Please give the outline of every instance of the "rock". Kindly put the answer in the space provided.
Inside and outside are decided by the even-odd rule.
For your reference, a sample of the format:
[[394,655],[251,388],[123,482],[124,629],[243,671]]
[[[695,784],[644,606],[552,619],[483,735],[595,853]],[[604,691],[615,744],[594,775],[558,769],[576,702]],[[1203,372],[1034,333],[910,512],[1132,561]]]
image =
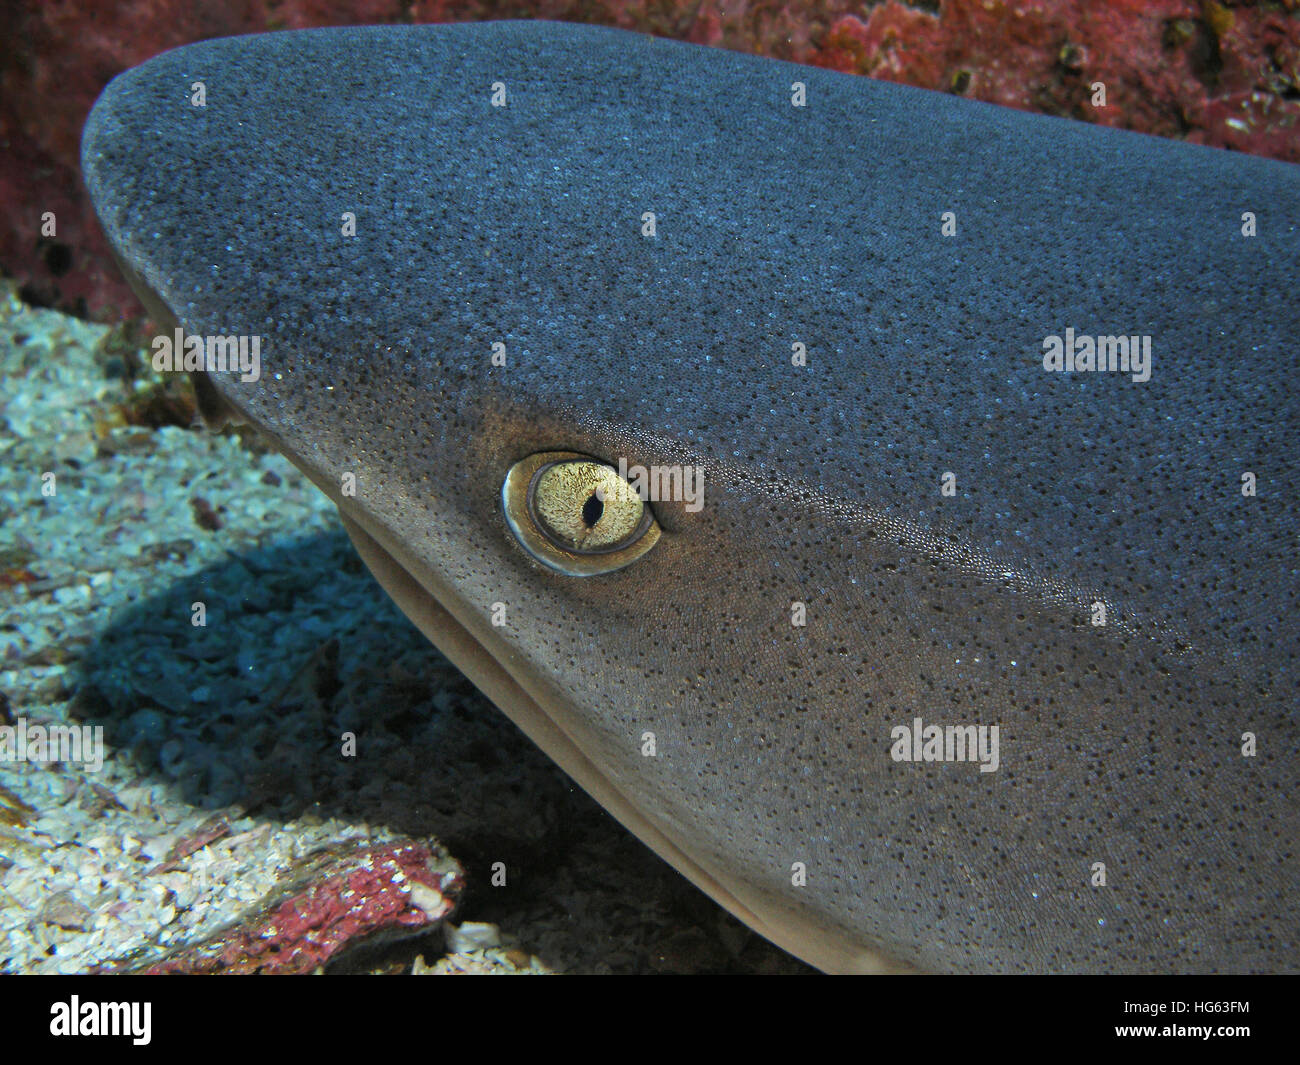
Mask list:
[[38,916],[43,923],[57,926],[65,930],[85,932],[89,929],[94,914],[88,907],[76,900],[71,891],[63,891],[50,896],[42,906]]
[[447,946],[450,951],[459,953],[495,947],[501,943],[498,927],[492,924],[475,922],[464,922],[458,926],[448,924],[446,928]]

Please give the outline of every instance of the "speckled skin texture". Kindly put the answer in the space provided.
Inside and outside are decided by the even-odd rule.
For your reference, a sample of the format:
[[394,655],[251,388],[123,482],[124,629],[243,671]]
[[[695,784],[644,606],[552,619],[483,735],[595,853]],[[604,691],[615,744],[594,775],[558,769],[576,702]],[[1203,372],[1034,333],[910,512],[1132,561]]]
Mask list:
[[[696,867],[757,909],[754,922],[788,948],[832,968],[890,962],[941,971],[1276,971],[1297,967],[1297,813],[1296,338],[1300,336],[1300,170],[1278,163],[1038,117],[883,83],[607,30],[550,24],[316,31],[207,42],[161,56],[113,81],[88,120],[82,160],[97,210],[119,254],[190,332],[261,334],[263,380],[210,379],[228,406],[267,432],[335,498],[344,471],[359,478],[341,509],[409,568],[501,672],[530,694],[601,778]],[[543,570],[510,537],[498,501],[505,472],[525,455],[559,448],[634,463],[703,463],[705,507],[654,504],[665,537],[631,568],[586,580]],[[1071,327],[1081,334],[1149,334],[1153,376],[1044,371],[1043,339]],[[1001,768],[891,760],[892,727],[925,723],[999,725]],[[357,237],[340,236],[342,212],[357,212]],[[940,236],[941,212],[956,212],[957,237]],[[808,106],[791,107],[791,82],[807,84]],[[189,105],[193,81],[206,83],[207,108]],[[807,626],[791,626],[791,602],[807,603]],[[1258,236],[1241,236],[1243,211],[1258,215]],[[1258,475],[1258,496],[1241,495],[1242,472]],[[493,342],[506,343],[508,366],[490,365]],[[506,84],[508,106],[491,107],[492,83]],[[807,886],[791,886],[792,863],[807,863]],[[793,342],[807,344],[808,365],[791,365]],[[507,625],[490,625],[492,603],[506,604]],[[1242,733],[1257,735],[1258,754],[1242,757]],[[1089,624],[1098,599],[1109,623]]]

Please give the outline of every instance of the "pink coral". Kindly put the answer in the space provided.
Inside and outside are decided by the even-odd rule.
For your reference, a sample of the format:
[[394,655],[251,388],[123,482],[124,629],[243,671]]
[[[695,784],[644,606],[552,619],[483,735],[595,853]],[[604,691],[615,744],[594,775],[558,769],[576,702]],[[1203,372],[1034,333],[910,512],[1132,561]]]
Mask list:
[[396,935],[407,935],[429,930],[451,913],[463,885],[463,873],[444,855],[435,856],[425,844],[409,840],[375,847],[364,846],[311,855],[285,877],[285,886],[254,913],[202,941],[173,950],[164,957],[142,964],[106,966],[106,971],[130,971],[149,974],[283,974],[312,972],[359,946]]
[[[32,302],[58,306],[101,319],[116,318],[122,309],[138,315],[138,304],[115,265],[80,183],[79,142],[83,122],[99,92],[113,76],[169,48],[218,36],[334,23],[402,21],[404,5],[398,0],[285,0],[279,3],[244,0],[209,5],[188,0],[123,0],[119,3],[89,5],[68,0],[43,0],[29,4],[0,4],[0,39],[15,46],[0,65],[0,141],[6,149],[0,172],[0,266],[23,282],[25,296]],[[42,215],[53,211],[58,231],[53,238],[42,237]]]
[[[1113,0],[1105,4],[1082,0],[945,0],[937,16],[887,0],[862,20],[849,14],[836,21],[805,60],[821,66],[970,96],[990,103],[1070,117],[1300,162],[1300,102],[1292,98],[1300,83],[1300,20],[1274,3],[1243,3],[1233,8],[1208,0]],[[1094,84],[1105,86],[1105,105],[1094,105]]]

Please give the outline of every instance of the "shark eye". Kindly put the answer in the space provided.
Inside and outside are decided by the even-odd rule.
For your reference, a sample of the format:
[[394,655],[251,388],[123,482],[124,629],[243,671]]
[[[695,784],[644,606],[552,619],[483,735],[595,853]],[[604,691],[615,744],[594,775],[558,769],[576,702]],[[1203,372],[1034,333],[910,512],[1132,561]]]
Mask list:
[[525,550],[544,565],[568,575],[589,576],[619,570],[649,551],[659,539],[660,528],[651,510],[613,466],[594,458],[571,452],[543,452],[524,459],[511,468],[502,487],[502,501],[508,525]]

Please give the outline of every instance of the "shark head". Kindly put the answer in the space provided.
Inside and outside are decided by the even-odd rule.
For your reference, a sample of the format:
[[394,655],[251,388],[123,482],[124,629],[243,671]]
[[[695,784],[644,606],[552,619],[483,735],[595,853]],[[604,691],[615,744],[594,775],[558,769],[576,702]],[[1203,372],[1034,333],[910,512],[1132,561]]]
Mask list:
[[[1295,167],[1008,111],[828,72],[589,27],[505,23],[311,31],[209,41],[162,55],[114,80],[93,110],[83,139],[83,166],[96,209],[128,275],[164,330],[152,353],[160,368],[193,372],[206,418],[252,423],[332,498],[365,564],[418,627],[578,782],[678,869],[764,935],[822,968],[859,971],[1270,970],[1296,963],[1297,816],[1295,511],[1279,498],[1296,479],[1294,393],[1274,387],[1300,329],[1300,307],[1271,290],[1299,267],[1300,173]],[[1267,220],[1258,236],[1238,235],[1243,210]],[[1266,486],[1244,497],[1243,472]]]

